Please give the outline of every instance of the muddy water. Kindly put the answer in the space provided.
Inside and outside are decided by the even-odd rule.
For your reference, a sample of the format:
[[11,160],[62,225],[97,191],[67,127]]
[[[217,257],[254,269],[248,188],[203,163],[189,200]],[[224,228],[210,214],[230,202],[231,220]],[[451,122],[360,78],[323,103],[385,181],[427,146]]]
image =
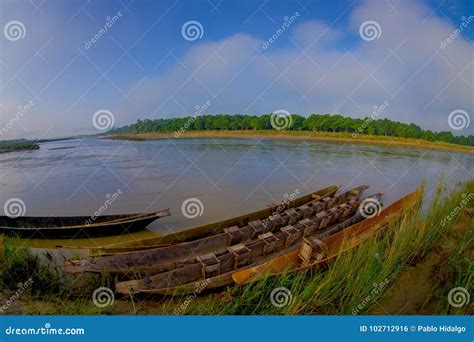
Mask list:
[[[450,186],[472,177],[474,161],[473,155],[406,148],[337,144],[314,141],[239,139],[181,139],[131,142],[90,139],[44,143],[38,151],[12,153],[0,155],[0,205],[12,198],[21,198],[26,206],[26,215],[48,216],[53,215],[93,215],[114,194],[121,192],[104,213],[122,213],[148,211],[170,207],[174,216],[161,219],[150,225],[149,229],[135,234],[89,240],[27,240],[31,246],[44,247],[59,245],[94,246],[145,237],[180,230],[257,210],[268,204],[282,201],[287,195],[297,193],[304,194],[334,183],[341,183],[346,188],[366,183],[371,186],[367,193],[383,192],[387,204],[415,189],[426,178],[428,192],[432,190],[443,172]],[[203,204],[195,218],[187,218],[182,211],[182,203],[189,198],[196,198]]]

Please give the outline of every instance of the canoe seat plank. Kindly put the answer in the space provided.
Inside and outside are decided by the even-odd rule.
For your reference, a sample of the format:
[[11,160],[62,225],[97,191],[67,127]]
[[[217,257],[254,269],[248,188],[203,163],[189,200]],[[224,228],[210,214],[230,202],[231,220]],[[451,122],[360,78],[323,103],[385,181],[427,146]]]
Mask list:
[[269,217],[269,219],[273,224],[274,226],[278,226],[282,225],[283,221],[283,220],[280,214],[276,213],[273,214],[273,215]]
[[220,261],[215,254],[211,253],[211,254],[202,255],[197,257],[198,262],[202,265],[202,275],[203,279],[214,277],[220,274],[220,270],[221,266]]
[[277,244],[279,240],[272,232],[268,232],[258,236],[258,239],[264,242],[263,251],[263,255],[266,255],[276,250]]
[[[299,239],[300,235],[300,231],[292,225],[287,225],[289,226],[282,227],[281,230],[284,234],[285,238],[285,248],[291,245],[297,241]],[[312,222],[310,220],[306,219],[304,219],[310,222]],[[301,220],[300,223],[302,222]]]
[[229,253],[233,256],[234,262],[234,269],[237,269],[244,266],[249,264],[251,259],[251,251],[248,247],[243,244],[236,244],[238,245],[231,246],[227,249]]
[[255,220],[248,223],[250,227],[252,230],[252,238],[253,238],[258,235],[264,233],[266,229],[261,220]]
[[307,218],[311,217],[314,213],[315,209],[306,205],[304,205],[300,207],[300,209],[303,214],[303,218]]
[[227,235],[228,233],[228,243],[229,245],[233,245],[238,243],[242,240],[244,235],[240,228],[237,226],[231,226],[233,227],[224,228],[224,231]]
[[285,211],[285,215],[286,213],[290,219],[288,223],[288,224],[292,224],[298,221],[299,217],[298,213],[297,212],[294,208],[290,208]]
[[309,265],[315,262],[325,259],[327,256],[327,247],[325,243],[319,239],[315,237],[309,237],[304,239],[300,250],[299,255],[303,265]]

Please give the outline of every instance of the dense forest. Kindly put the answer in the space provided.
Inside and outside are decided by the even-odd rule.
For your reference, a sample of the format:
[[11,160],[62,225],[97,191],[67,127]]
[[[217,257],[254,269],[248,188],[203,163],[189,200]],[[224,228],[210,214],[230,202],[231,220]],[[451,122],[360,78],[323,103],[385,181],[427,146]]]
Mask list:
[[[288,118],[286,130],[301,131],[340,132],[348,133],[355,137],[359,134],[364,134],[380,136],[391,136],[395,137],[421,139],[429,141],[438,141],[463,145],[474,146],[474,136],[454,136],[450,131],[435,132],[428,130],[424,130],[416,124],[407,124],[387,119],[359,118],[352,118],[339,115],[321,114],[313,114],[306,118],[302,116],[292,114],[290,119]],[[161,132],[181,132],[192,130],[272,130],[275,126],[272,122],[272,115],[253,116],[236,114],[232,115],[222,114],[220,115],[202,115],[179,118],[161,119],[149,120],[151,119],[140,120],[130,125],[114,129],[107,133],[118,134]]]

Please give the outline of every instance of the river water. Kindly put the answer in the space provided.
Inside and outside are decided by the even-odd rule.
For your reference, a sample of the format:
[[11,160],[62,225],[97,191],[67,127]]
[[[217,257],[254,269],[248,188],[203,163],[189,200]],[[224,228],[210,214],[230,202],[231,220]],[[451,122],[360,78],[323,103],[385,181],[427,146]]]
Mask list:
[[[172,216],[161,219],[150,225],[148,230],[128,236],[102,238],[91,241],[28,241],[31,245],[41,247],[47,244],[63,244],[91,246],[149,236],[159,233],[180,230],[257,210],[271,203],[278,203],[291,194],[305,194],[337,182],[347,188],[364,184],[371,185],[368,194],[379,192],[384,193],[383,202],[387,204],[412,191],[426,178],[428,193],[433,189],[442,173],[450,186],[473,177],[474,155],[412,148],[384,147],[373,145],[338,144],[315,141],[256,139],[180,139],[147,141],[119,141],[92,139],[61,141],[41,144],[41,150],[0,154],[0,205],[12,198],[19,198],[25,203],[27,216],[92,215],[114,194],[119,194],[104,213],[122,213],[148,211],[171,207]],[[201,216],[187,218],[182,211],[182,203],[189,198],[197,198],[202,204]]]

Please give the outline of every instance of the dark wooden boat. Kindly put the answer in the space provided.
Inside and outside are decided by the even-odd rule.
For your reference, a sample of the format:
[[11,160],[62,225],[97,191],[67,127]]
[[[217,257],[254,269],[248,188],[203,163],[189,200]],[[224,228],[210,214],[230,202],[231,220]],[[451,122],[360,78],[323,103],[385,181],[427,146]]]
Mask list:
[[65,239],[66,238],[85,238],[114,235],[133,232],[143,229],[152,222],[162,217],[171,215],[169,209],[153,212],[136,214],[114,215],[108,215],[98,216],[93,219],[89,216],[51,217],[29,217],[25,216],[16,218],[12,218],[5,216],[0,216],[0,234],[31,238]]
[[275,231],[299,220],[313,217],[325,210],[330,210],[334,207],[350,201],[358,200],[367,187],[363,186],[348,191],[342,194],[324,197],[319,199],[314,199],[298,207],[288,209],[280,214],[275,213],[266,220],[252,220],[242,227],[234,226],[225,228],[223,232],[204,238],[148,250],[125,254],[121,254],[97,258],[90,261],[84,260],[75,261],[67,260],[64,268],[65,273],[100,272],[106,272],[123,276],[131,276],[139,274],[143,276],[156,274],[173,269],[195,262],[195,255],[218,252],[238,243],[245,243],[257,239],[257,235]]
[[341,254],[355,248],[367,240],[381,233],[392,222],[403,216],[405,212],[420,203],[422,191],[415,191],[390,205],[383,210],[378,215],[366,219],[340,232],[321,239],[317,241],[314,239],[308,239],[303,243],[303,247],[297,248],[290,252],[279,256],[267,262],[254,267],[245,269],[234,273],[232,277],[236,284],[240,284],[253,282],[266,276],[278,275],[290,271],[300,271],[313,268],[322,268]]
[[[172,244],[177,243],[190,241],[207,237],[211,235],[223,232],[224,228],[235,226],[241,227],[252,221],[265,219],[274,213],[283,204],[276,204],[267,208],[240,216],[209,224],[196,227],[183,231],[155,237],[114,244],[98,248],[93,248],[89,249],[89,256],[101,256],[134,252],[149,249],[153,249]],[[314,199],[322,198],[334,195],[342,185],[335,184],[287,202],[284,206],[287,209],[300,206]]]
[[360,200],[354,200],[347,203],[343,203],[311,218],[306,218],[285,226],[275,233],[269,232],[259,235],[257,239],[246,243],[235,244],[220,252],[203,255],[197,255],[193,260],[174,269],[141,279],[121,282],[116,283],[116,291],[123,294],[130,294],[143,293],[163,295],[172,295],[190,293],[199,288],[208,290],[228,285],[233,283],[232,275],[238,270],[254,267],[269,261],[282,253],[288,253],[301,243],[302,237],[324,234],[330,234],[346,228],[363,219],[359,211]]

